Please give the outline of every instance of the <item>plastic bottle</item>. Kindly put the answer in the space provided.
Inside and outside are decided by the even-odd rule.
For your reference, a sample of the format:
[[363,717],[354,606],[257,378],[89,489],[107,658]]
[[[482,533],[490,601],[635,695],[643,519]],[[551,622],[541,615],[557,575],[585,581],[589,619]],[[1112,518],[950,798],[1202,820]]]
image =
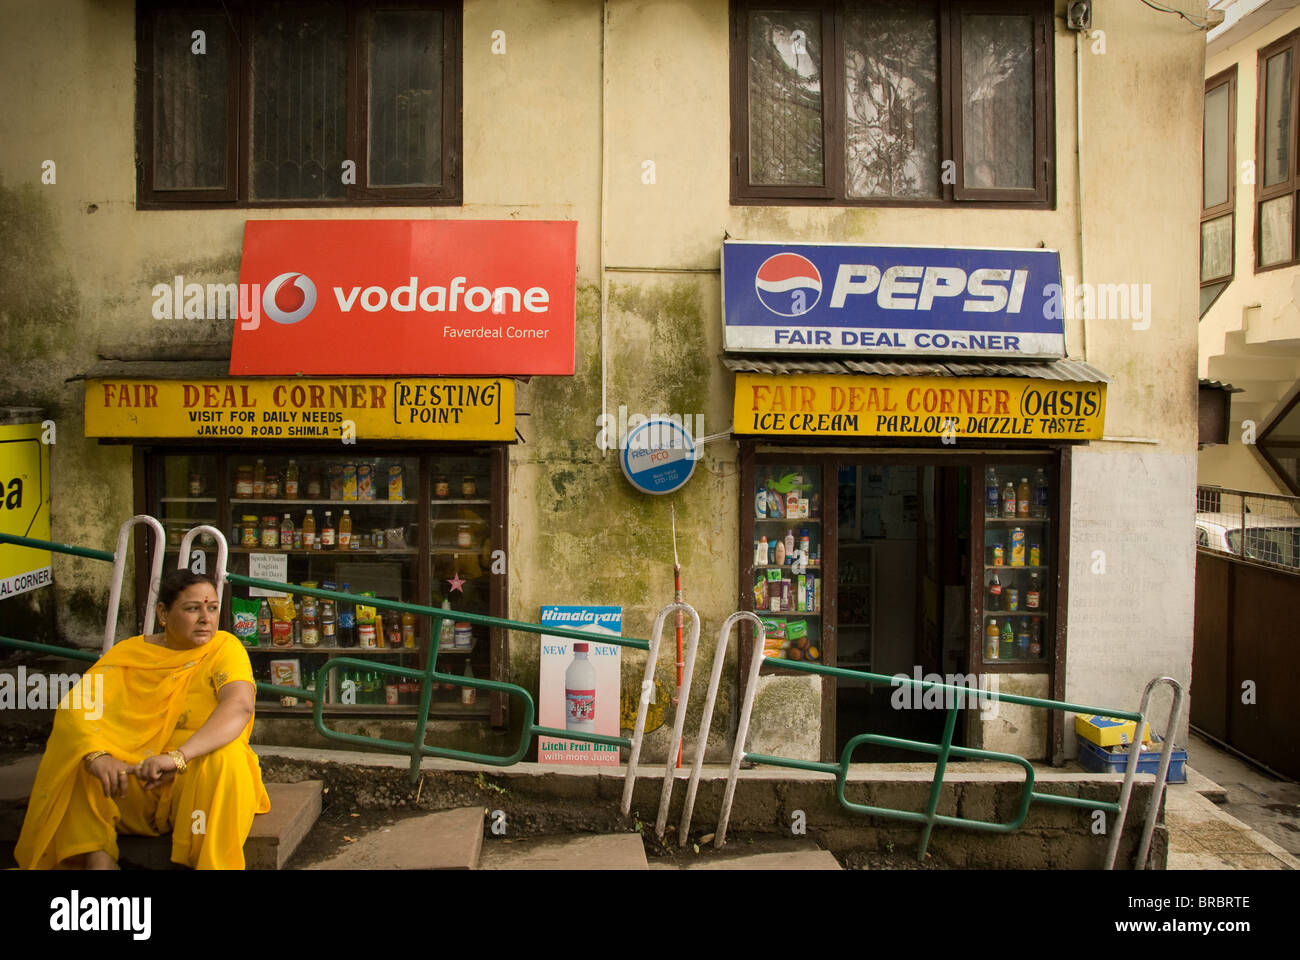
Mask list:
[[283,549],[290,549],[293,547],[295,540],[295,528],[293,522],[289,513],[285,513],[282,521],[280,525],[280,544]]
[[988,624],[985,630],[985,643],[984,660],[994,660],[998,659],[999,649],[999,641],[1000,633],[996,619],[991,619]]
[[788,558],[792,557],[795,551],[795,539],[793,529],[788,529],[783,540],[786,557]]
[[331,548],[335,546],[335,530],[331,511],[327,510],[325,512],[320,541],[322,547]]
[[1033,498],[1031,515],[1040,519],[1048,517],[1049,508],[1049,489],[1044,470],[1040,467],[1036,472],[1033,485]]
[[1015,486],[1012,481],[1008,478],[1002,492],[1002,516],[1008,518],[1013,518],[1017,516],[1017,507]]
[[[357,646],[355,610],[355,605],[350,601],[339,601],[338,614],[338,627],[339,645],[345,647],[353,647]],[[342,588],[343,593],[350,592],[350,584],[345,583]]]
[[986,609],[992,611],[1001,610],[1003,601],[1002,590],[1002,585],[998,573],[995,572],[989,584],[988,589],[986,605]]
[[763,566],[767,564],[769,558],[768,549],[768,542],[766,536],[763,534],[756,548],[755,560],[755,564],[759,566]]
[[[476,700],[476,688],[466,686],[461,688],[461,699],[462,705],[471,706],[475,704]],[[466,664],[464,672],[464,677],[470,679],[474,679],[474,673],[469,658],[466,658]]]
[[[406,612],[401,613],[401,627],[402,643],[403,647],[412,648],[416,646],[415,618],[413,613]],[[450,622],[445,619],[444,622]]]
[[801,529],[798,547],[806,562],[809,557],[810,553],[810,537],[808,528]]
[[[455,626],[453,618],[449,617],[445,617],[440,620],[439,637],[439,648],[448,649],[454,647],[454,630]],[[444,597],[441,603],[441,608],[445,610],[451,610],[450,600]]]
[[338,647],[337,628],[337,619],[333,599],[321,599],[320,608],[320,642],[322,646],[331,647]]
[[273,618],[271,609],[267,600],[263,598],[259,607],[257,618],[258,645],[264,647],[272,645],[272,624]]
[[990,466],[986,472],[985,514],[986,518],[996,518],[999,514],[999,488],[995,468]]
[[265,495],[265,479],[266,469],[263,459],[258,459],[254,468],[253,477],[253,498],[263,498]]
[[337,545],[338,549],[347,549],[350,547],[352,538],[352,520],[349,509],[345,508],[339,521],[337,535]]
[[297,499],[299,494],[299,469],[295,460],[291,459],[285,471],[283,484],[284,488],[284,497],[287,499]]
[[776,540],[775,554],[773,558],[773,564],[777,566],[784,565],[786,558],[786,554],[785,545],[783,540]]
[[1010,618],[1003,621],[1001,630],[999,659],[1013,659],[1017,656],[1015,634]]
[[1021,518],[1028,518],[1030,515],[1031,499],[1031,493],[1029,481],[1027,477],[1021,477],[1017,489],[1017,516]]
[[575,641],[573,659],[565,672],[566,730],[595,733],[596,685],[596,672],[588,657],[588,643]]
[[302,522],[301,530],[302,538],[302,545],[304,549],[312,549],[317,547],[316,528],[316,521],[312,509],[308,508]]

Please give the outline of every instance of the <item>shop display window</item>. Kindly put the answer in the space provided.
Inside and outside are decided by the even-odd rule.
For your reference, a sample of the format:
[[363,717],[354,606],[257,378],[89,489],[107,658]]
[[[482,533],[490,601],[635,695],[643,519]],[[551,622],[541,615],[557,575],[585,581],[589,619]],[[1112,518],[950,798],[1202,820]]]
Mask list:
[[825,539],[823,532],[821,467],[791,463],[762,463],[755,476],[752,573],[753,581],[753,608],[765,622],[767,656],[795,661],[824,662],[822,618],[826,582],[823,572]]
[[984,548],[982,585],[982,659],[985,666],[1010,661],[1042,661],[1047,655],[1051,635],[1050,598],[1052,542],[1052,498],[1050,472],[1041,465],[996,462],[985,467],[983,507]]
[[[424,454],[268,452],[167,453],[148,456],[147,508],[164,523],[167,546],[164,567],[174,567],[184,531],[198,524],[212,524],[227,536],[231,573],[501,617],[505,591],[493,583],[493,532],[502,526],[493,494],[497,458],[488,453]],[[432,620],[388,610],[229,584],[223,598],[223,626],[245,641],[258,680],[312,688],[328,658],[346,655],[377,663],[420,667]],[[329,684],[321,693],[331,710],[341,712],[408,711],[419,703],[420,686],[368,669],[331,670]],[[447,619],[433,647],[440,672],[491,679],[493,643],[487,629]],[[448,683],[436,685],[430,714],[455,717],[488,715],[490,699]],[[191,568],[207,571],[216,563],[213,539],[203,534],[191,545]],[[306,713],[308,705],[259,693],[258,710]]]

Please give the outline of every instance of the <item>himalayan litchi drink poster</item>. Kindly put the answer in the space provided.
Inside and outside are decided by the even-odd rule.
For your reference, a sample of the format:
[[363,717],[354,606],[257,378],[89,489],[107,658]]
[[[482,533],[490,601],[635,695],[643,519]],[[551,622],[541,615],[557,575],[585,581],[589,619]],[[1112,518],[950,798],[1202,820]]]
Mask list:
[[[619,736],[621,649],[618,645],[598,642],[597,635],[621,635],[621,606],[543,605],[540,624],[572,630],[590,631],[595,635],[591,641],[540,635],[539,725],[556,729],[610,736]],[[563,764],[616,766],[619,762],[618,746],[539,736],[538,761]]]

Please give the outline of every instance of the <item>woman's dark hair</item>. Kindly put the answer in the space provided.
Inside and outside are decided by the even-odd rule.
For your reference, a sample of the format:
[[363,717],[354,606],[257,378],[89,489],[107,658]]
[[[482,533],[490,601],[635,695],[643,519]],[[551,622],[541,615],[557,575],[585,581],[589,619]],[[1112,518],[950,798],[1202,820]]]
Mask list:
[[217,586],[214,578],[207,574],[198,574],[186,569],[173,569],[162,576],[159,583],[157,601],[167,609],[171,608],[181,593],[191,586],[202,583],[211,586],[216,592]]

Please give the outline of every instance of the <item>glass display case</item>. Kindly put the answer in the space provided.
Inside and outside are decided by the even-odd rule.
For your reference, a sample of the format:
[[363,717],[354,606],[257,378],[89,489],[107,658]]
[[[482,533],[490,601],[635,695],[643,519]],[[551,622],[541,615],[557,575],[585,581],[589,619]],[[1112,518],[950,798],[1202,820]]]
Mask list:
[[[146,458],[145,511],[161,519],[166,535],[165,568],[174,568],[184,531],[204,522],[221,530],[228,540],[230,573],[495,616],[504,615],[504,561],[494,577],[494,537],[503,527],[503,505],[494,500],[501,457],[490,448],[450,453],[240,451],[220,449],[213,452],[153,451]],[[378,663],[420,667],[431,619],[370,607],[229,584],[223,598],[222,628],[238,635],[250,653],[256,680],[315,688],[315,678],[328,659],[344,655]],[[320,692],[331,710],[344,713],[407,712],[419,703],[419,686],[370,669],[331,670],[329,688]],[[491,679],[497,640],[488,629],[448,619],[435,644],[439,672]],[[505,719],[502,701],[441,682],[434,690],[431,716]],[[216,563],[213,537],[197,537],[187,562],[197,572],[212,572]],[[259,693],[258,708],[287,713],[307,712],[308,705]],[[139,553],[138,594],[143,597],[148,562]]]
[[984,480],[983,517],[984,538],[981,658],[986,665],[1011,661],[1040,662],[1047,656],[1051,627],[1049,585],[1051,581],[1052,501],[1049,475],[1043,467],[1025,464],[993,464],[986,467]]
[[752,577],[753,581],[753,608],[764,621],[767,642],[766,655],[774,658],[820,662],[824,661],[822,617],[826,584],[823,572],[825,538],[823,532],[821,467],[788,463],[764,463],[755,474]]

